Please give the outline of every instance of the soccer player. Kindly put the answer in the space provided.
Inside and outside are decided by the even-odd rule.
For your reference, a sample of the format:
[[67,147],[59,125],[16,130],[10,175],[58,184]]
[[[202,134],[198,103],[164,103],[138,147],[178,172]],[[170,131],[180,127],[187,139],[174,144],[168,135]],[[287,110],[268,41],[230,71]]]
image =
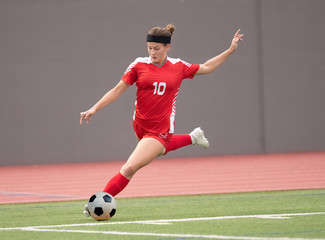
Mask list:
[[119,98],[126,89],[135,83],[137,88],[135,111],[133,118],[133,127],[139,142],[133,152],[117,174],[109,181],[103,191],[115,196],[124,189],[137,171],[151,162],[157,157],[165,154],[170,151],[192,144],[201,146],[205,148],[209,148],[209,142],[205,137],[202,129],[198,127],[189,134],[179,135],[174,135],[174,121],[176,110],[176,101],[179,89],[183,79],[192,78],[196,75],[209,74],[218,68],[237,48],[238,42],[242,40],[242,35],[238,29],[233,38],[230,47],[224,52],[202,64],[191,64],[179,59],[171,58],[167,56],[170,46],[171,38],[175,29],[175,25],[169,24],[164,28],[158,27],[152,28],[147,35],[147,46],[149,57],[140,57],[130,64],[123,76],[116,86],[106,93],[93,107],[86,111],[80,113],[80,125],[84,120],[88,123],[96,112]]

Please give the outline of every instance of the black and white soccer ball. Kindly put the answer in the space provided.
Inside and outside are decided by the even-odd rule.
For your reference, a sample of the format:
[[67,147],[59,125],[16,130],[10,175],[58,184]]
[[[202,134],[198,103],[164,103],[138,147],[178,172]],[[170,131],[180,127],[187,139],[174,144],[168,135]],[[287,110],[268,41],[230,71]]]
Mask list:
[[88,203],[85,207],[85,214],[90,216],[94,219],[98,221],[105,220],[107,220],[111,218],[115,215],[117,207],[116,201],[113,196],[105,192],[98,192],[90,197]]

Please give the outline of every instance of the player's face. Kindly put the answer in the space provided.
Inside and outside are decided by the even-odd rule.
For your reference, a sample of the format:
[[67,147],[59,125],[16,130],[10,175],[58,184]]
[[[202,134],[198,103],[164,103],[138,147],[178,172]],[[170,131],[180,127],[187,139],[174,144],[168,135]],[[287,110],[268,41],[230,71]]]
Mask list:
[[153,42],[147,42],[149,56],[151,57],[152,62],[156,64],[161,65],[165,62],[167,55],[167,53],[170,47],[170,44],[166,44]]

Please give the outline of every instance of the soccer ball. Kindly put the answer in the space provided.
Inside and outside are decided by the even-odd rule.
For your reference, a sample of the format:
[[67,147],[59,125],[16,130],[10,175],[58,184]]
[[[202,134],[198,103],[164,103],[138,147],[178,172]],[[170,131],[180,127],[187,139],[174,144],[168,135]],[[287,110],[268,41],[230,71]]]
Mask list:
[[98,221],[105,220],[107,220],[111,218],[115,215],[117,207],[114,197],[109,194],[105,192],[98,192],[90,197],[88,203],[85,208],[86,214],[90,216],[94,219]]

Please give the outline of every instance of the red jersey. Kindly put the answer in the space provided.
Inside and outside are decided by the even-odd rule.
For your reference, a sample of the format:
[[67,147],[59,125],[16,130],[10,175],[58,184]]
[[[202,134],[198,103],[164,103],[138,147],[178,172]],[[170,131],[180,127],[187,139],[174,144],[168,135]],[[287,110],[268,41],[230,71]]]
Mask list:
[[174,133],[174,124],[176,109],[176,100],[182,80],[186,78],[193,78],[199,68],[199,64],[192,64],[185,62],[180,59],[176,59],[167,57],[167,61],[162,66],[158,66],[152,63],[150,57],[146,57],[142,58],[138,58],[132,63],[129,66],[125,72],[121,80],[131,85],[136,83],[137,89],[137,93],[135,107],[134,121],[147,131],[154,133]]

